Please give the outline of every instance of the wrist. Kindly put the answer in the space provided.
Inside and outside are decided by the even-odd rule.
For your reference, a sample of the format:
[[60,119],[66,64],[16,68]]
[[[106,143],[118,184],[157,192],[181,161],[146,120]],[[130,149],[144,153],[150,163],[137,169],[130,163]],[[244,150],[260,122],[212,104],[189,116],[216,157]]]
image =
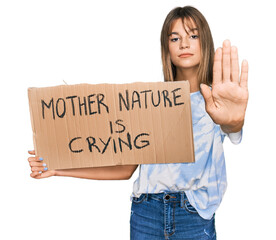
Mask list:
[[53,170],[53,176],[62,176],[61,171],[59,170]]
[[226,133],[236,133],[240,131],[241,131],[242,128],[244,124],[244,120],[241,120],[243,121],[232,123],[233,124],[221,125],[221,127],[222,131]]

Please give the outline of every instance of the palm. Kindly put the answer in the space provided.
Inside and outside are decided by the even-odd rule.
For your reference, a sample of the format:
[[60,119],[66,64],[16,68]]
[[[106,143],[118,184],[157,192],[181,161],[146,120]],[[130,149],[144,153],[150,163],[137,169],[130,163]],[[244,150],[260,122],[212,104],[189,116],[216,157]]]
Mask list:
[[246,109],[248,96],[248,92],[247,89],[241,87],[237,84],[230,82],[229,83],[219,84],[215,84],[211,92],[213,99],[213,103],[210,107],[209,112],[210,115],[216,123],[221,125],[226,124],[233,119],[239,119],[243,117]]
[[248,74],[248,69],[247,62],[243,62],[241,71],[241,75],[239,77],[239,67],[237,50],[233,47],[231,48],[229,41],[224,41],[223,52],[220,48],[216,51],[213,71],[213,80],[212,89],[205,85],[201,87],[203,96],[204,96],[206,104],[206,110],[215,123],[222,125],[233,125],[240,121],[243,121],[245,115],[245,111],[247,106],[248,96],[247,82]]

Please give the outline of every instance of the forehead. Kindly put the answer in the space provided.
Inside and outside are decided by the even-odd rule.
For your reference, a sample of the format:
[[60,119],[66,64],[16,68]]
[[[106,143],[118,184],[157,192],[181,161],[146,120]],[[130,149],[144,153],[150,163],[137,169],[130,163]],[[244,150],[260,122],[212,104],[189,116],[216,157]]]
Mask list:
[[185,31],[187,33],[191,31],[198,30],[196,25],[194,21],[190,18],[179,18],[172,21],[170,29],[169,34],[172,32],[176,32]]

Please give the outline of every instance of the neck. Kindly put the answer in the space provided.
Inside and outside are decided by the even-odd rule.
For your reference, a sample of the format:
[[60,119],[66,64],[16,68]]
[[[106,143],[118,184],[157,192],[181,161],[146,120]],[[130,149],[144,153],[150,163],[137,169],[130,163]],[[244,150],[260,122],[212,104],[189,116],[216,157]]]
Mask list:
[[176,76],[175,81],[186,80],[188,80],[190,84],[190,92],[194,92],[199,91],[199,85],[197,77],[197,69],[199,68],[193,68],[187,69],[177,68],[176,71]]

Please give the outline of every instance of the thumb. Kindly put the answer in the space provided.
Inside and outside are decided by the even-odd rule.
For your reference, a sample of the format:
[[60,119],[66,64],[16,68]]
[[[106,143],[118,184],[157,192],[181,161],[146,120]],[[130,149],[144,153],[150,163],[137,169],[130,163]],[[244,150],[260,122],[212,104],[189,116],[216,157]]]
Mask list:
[[201,92],[205,100],[206,111],[211,110],[211,109],[214,105],[214,103],[211,91],[209,87],[205,84],[201,83],[203,84],[200,84],[200,86]]

